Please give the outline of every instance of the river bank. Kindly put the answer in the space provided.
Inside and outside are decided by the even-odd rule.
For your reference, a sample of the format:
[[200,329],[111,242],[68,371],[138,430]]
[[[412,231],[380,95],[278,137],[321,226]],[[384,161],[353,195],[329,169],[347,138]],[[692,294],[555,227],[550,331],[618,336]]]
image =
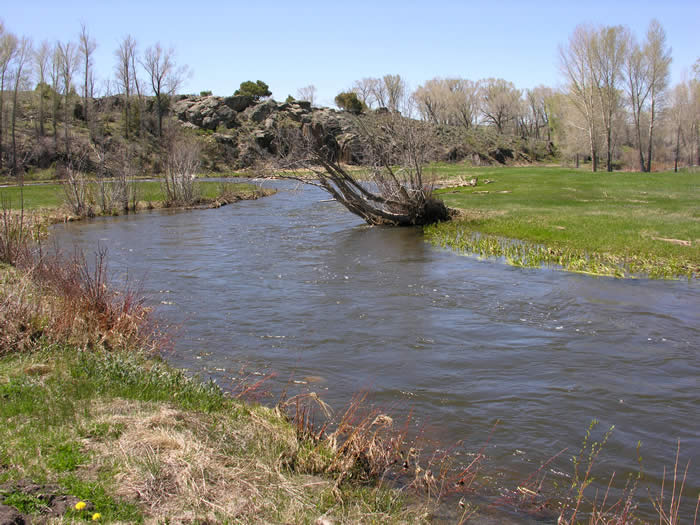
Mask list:
[[462,211],[457,220],[426,228],[427,239],[434,244],[486,257],[504,257],[508,263],[519,266],[551,266],[570,271],[617,277],[647,276],[653,278],[697,278],[700,273],[700,223],[697,213],[700,183],[700,172],[665,173],[590,172],[568,168],[540,166],[504,168],[473,168],[457,165],[438,165],[433,172],[445,187],[435,192],[446,204]]
[[355,437],[328,432],[328,439],[308,424],[295,423],[282,404],[270,409],[242,399],[258,388],[253,383],[235,395],[170,367],[158,357],[168,336],[154,324],[148,308],[129,290],[116,291],[107,285],[101,261],[93,274],[82,259],[47,259],[25,271],[4,265],[0,269],[0,511],[3,523],[51,519],[68,522],[89,520],[96,512],[104,522],[222,522],[233,520],[249,523],[422,522],[430,515],[427,504],[408,505],[405,493],[382,483],[380,475],[395,447],[385,441],[384,424],[373,423]]

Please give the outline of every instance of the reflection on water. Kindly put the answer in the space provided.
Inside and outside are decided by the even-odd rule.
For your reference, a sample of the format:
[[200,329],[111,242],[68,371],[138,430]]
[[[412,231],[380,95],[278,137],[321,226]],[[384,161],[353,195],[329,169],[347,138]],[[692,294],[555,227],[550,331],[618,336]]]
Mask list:
[[292,387],[322,390],[325,400],[340,408],[358,391],[369,391],[372,400],[397,411],[412,408],[415,428],[443,445],[465,440],[458,454],[479,449],[486,441],[489,460],[508,481],[525,479],[545,459],[565,448],[569,450],[551,466],[554,470],[571,471],[568,458],[577,451],[590,421],[598,418],[601,429],[616,427],[600,465],[607,474],[628,472],[636,466],[635,445],[641,440],[645,471],[658,479],[664,466],[672,466],[677,438],[681,440],[683,456],[692,460],[687,486],[692,496],[700,486],[697,464],[700,459],[697,380],[700,369],[697,353],[700,341],[700,288],[697,283],[596,278],[547,270],[522,269],[433,249],[423,241],[420,230],[370,228],[316,190],[282,191],[273,197],[218,209],[170,213],[158,212],[65,225],[54,229],[58,241],[92,249],[100,242],[109,248],[111,269],[118,275],[145,276],[145,287],[163,317],[182,328],[172,363],[216,378],[225,387],[243,366],[249,372],[278,372],[277,384],[269,383],[273,393],[286,386],[290,377],[314,379]]

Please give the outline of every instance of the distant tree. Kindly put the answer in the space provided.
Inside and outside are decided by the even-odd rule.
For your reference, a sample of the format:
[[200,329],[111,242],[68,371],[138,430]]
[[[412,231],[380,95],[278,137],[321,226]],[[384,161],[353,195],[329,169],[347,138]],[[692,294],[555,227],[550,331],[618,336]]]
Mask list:
[[58,67],[58,72],[60,81],[60,85],[64,99],[64,136],[66,152],[66,157],[70,159],[71,149],[71,144],[69,126],[71,119],[70,106],[69,101],[72,89],[72,83],[78,64],[78,47],[74,42],[56,43]]
[[362,113],[366,106],[363,103],[357,96],[355,92],[351,91],[339,93],[335,98],[335,102],[338,107],[347,111],[351,113],[356,114]]
[[180,86],[184,80],[188,70],[185,66],[178,68],[175,62],[175,53],[173,48],[163,49],[158,42],[156,45],[148,48],[145,52],[142,62],[144,68],[151,85],[152,91],[156,100],[156,108],[158,120],[158,135],[162,138],[162,126],[163,116],[168,107],[170,96],[172,96]]
[[622,99],[621,95],[622,71],[629,40],[629,33],[623,26],[606,26],[594,31],[590,43],[591,75],[601,114],[606,148],[606,168],[610,173],[612,169],[614,143],[613,130],[616,124],[616,118],[620,113]]
[[133,60],[136,53],[136,41],[129,35],[123,38],[115,52],[116,61],[115,70],[116,82],[124,96],[124,135],[127,140],[129,138],[130,98],[134,85],[134,73],[132,69]]
[[419,113],[423,119],[438,124],[459,125],[469,128],[475,123],[479,109],[479,83],[470,80],[458,78],[435,78],[427,81],[415,91],[413,95]]
[[50,69],[49,69],[51,84],[51,110],[54,145],[54,149],[58,151],[58,125],[60,102],[61,97],[60,92],[61,77],[60,73],[61,69],[61,56],[58,43],[54,43],[51,49],[50,60]]
[[681,82],[675,86],[671,95],[671,99],[670,116],[673,127],[675,147],[674,148],[674,172],[678,171],[679,162],[682,142],[686,141],[685,137],[689,134],[690,122],[692,122],[692,106],[690,98],[691,89],[688,82]]
[[15,55],[12,74],[13,76],[13,104],[11,116],[12,162],[12,174],[17,176],[18,172],[16,136],[16,122],[18,111],[18,94],[21,88],[25,88],[29,78],[28,69],[32,54],[32,49],[30,40],[23,36],[19,41]]
[[665,30],[655,18],[649,26],[643,51],[648,65],[647,74],[647,82],[650,87],[649,94],[650,105],[649,112],[648,146],[646,172],[651,172],[651,167],[653,136],[654,126],[660,103],[668,87],[670,71],[671,55],[671,49],[667,47]]
[[291,104],[289,103],[294,103],[296,100],[290,93],[285,100],[286,103]]
[[4,103],[4,96],[6,89],[6,84],[9,80],[9,72],[11,64],[17,51],[18,43],[17,37],[13,34],[6,31],[3,23],[0,20],[0,171],[3,167],[4,137],[3,133]]
[[515,88],[513,84],[503,79],[490,78],[483,81],[481,87],[481,111],[485,120],[494,125],[499,133],[503,133],[507,124],[516,120],[520,110],[521,98],[521,92]]
[[200,96],[204,97],[207,96],[212,96],[212,94],[213,94],[211,90],[205,90],[200,92]]
[[541,85],[526,91],[525,97],[527,102],[527,106],[528,124],[530,128],[528,131],[529,136],[533,136],[538,139],[543,138],[541,130],[546,130],[546,139],[551,142],[550,113],[550,104],[554,93],[552,89],[546,86]]
[[45,128],[44,124],[45,116],[45,98],[50,95],[48,81],[50,62],[52,49],[50,43],[45,39],[34,52],[34,61],[37,78],[37,87],[39,102],[39,133],[41,137],[45,136]]
[[386,95],[386,99],[382,106],[387,107],[390,111],[399,112],[401,111],[406,93],[406,84],[399,74],[393,75],[389,74],[382,77],[382,84],[384,87],[383,91]]
[[94,84],[94,75],[92,67],[93,54],[97,46],[96,41],[90,35],[85,24],[82,22],[78,41],[80,57],[80,61],[83,67],[83,112],[85,120],[89,123],[90,121],[91,112],[89,108],[91,99],[93,95],[92,85]]
[[593,43],[595,36],[595,31],[592,27],[584,25],[578,25],[569,39],[567,47],[560,46],[559,50],[561,69],[567,84],[566,92],[571,106],[581,117],[581,123],[588,137],[590,155],[592,160],[592,171],[597,171],[598,166],[599,112],[593,64],[594,60]]
[[241,83],[239,88],[235,91],[234,95],[241,95],[253,97],[253,100],[258,101],[264,98],[268,98],[272,95],[267,84],[260,80],[255,81],[257,82],[249,81],[245,81]]
[[313,85],[308,85],[297,90],[297,96],[298,100],[307,101],[313,105],[315,101],[316,93],[316,87]]
[[354,82],[351,90],[356,93],[357,97],[369,108],[373,108],[377,101],[375,93],[378,89],[377,84],[380,84],[380,79],[368,77]]
[[406,84],[400,75],[387,74],[380,78],[365,78],[354,82],[351,91],[355,93],[358,99],[368,108],[373,108],[375,104],[379,107],[384,107],[392,111],[400,112],[406,104]]

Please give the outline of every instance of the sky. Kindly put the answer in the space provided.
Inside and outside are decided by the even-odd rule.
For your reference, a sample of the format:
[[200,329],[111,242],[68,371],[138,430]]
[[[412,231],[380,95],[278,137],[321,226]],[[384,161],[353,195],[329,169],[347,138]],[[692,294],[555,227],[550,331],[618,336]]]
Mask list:
[[433,77],[460,77],[475,80],[491,77],[505,78],[522,90],[541,84],[556,87],[563,82],[558,67],[558,47],[565,44],[578,24],[626,25],[641,41],[652,18],[658,19],[666,31],[668,44],[672,47],[671,83],[677,83],[700,56],[700,3],[696,0],[519,1],[381,0],[268,1],[264,2],[212,1],[116,1],[29,0],[25,2],[4,2],[0,15],[8,31],[31,38],[35,42],[76,40],[82,22],[99,44],[95,53],[95,66],[99,79],[113,78],[114,52],[122,38],[130,33],[136,40],[141,51],[155,43],[174,48],[178,65],[187,65],[191,72],[181,89],[184,94],[210,90],[221,96],[233,94],[243,80],[265,80],[278,101],[297,94],[297,89],[312,84],[317,88],[317,104],[331,106],[336,93],[349,88],[356,79],[400,73],[412,90]]

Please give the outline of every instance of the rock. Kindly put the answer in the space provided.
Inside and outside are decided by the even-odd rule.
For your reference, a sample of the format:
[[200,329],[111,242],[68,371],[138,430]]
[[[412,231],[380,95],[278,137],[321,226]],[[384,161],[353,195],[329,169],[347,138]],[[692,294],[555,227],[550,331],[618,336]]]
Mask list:
[[253,98],[249,96],[243,95],[233,95],[235,96],[226,97],[223,101],[224,104],[236,112],[241,112],[254,104]]
[[350,164],[359,162],[361,158],[361,152],[362,148],[361,143],[357,135],[352,133],[342,133],[336,137],[339,149],[339,158],[341,162]]
[[299,100],[301,101],[295,101],[295,103],[294,104],[298,106],[303,110],[307,111],[311,111],[311,103],[307,101],[303,101]]
[[0,504],[0,525],[24,525],[26,522],[22,514],[13,507],[11,506]]
[[262,148],[268,148],[275,138],[275,132],[269,129],[264,129],[262,130],[256,130],[254,133],[254,138],[256,143]]
[[277,109],[277,105],[275,101],[270,99],[253,107],[246,110],[247,117],[251,120],[256,123],[261,123]]
[[232,146],[237,146],[237,141],[236,136],[219,133],[214,133],[212,136],[216,141],[218,143],[227,145]]

